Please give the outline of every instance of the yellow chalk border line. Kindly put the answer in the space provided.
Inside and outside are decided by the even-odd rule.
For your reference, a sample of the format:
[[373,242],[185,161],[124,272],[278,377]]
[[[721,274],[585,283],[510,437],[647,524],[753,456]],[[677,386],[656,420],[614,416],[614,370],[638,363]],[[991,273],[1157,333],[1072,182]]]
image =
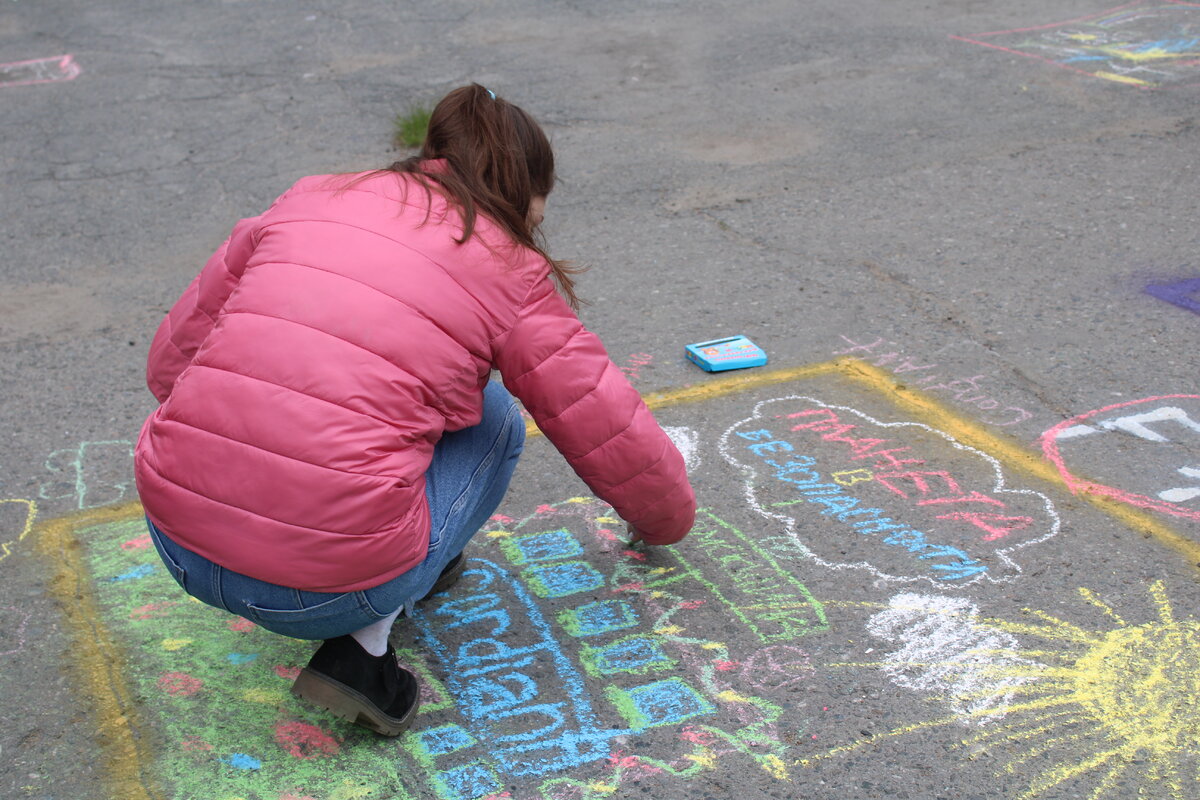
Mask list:
[[124,522],[143,516],[142,507],[138,501],[81,512],[36,525],[36,550],[56,566],[49,587],[63,608],[65,623],[75,643],[71,650],[73,664],[86,683],[85,687],[95,707],[97,719],[97,739],[106,755],[105,764],[109,796],[141,800],[159,800],[165,794],[148,784],[143,765],[153,761],[150,745],[125,679],[125,660],[100,614],[97,597],[83,558],[83,545],[75,535],[77,531],[98,525]]
[[[123,680],[123,657],[102,622],[74,531],[89,527],[141,517],[141,505],[136,501],[116,506],[81,512],[35,525],[37,549],[58,566],[50,589],[64,608],[67,625],[79,645],[74,651],[98,712],[100,733],[105,735],[112,795],[135,800],[157,800],[164,795],[146,783],[143,765],[153,760],[137,717],[137,709]],[[840,359],[811,365],[767,371],[740,372],[686,387],[646,394],[643,399],[651,410],[711,400],[746,391],[822,377],[845,378],[881,395],[900,410],[970,446],[991,455],[1005,465],[1072,494],[1056,468],[1015,440],[993,433],[920,392],[898,382],[885,371],[856,359]],[[1200,567],[1200,543],[1192,541],[1145,512],[1105,496],[1081,492],[1078,496],[1128,527],[1146,533],[1187,558],[1193,567]],[[535,423],[526,421],[526,435],[531,438],[542,435]]]

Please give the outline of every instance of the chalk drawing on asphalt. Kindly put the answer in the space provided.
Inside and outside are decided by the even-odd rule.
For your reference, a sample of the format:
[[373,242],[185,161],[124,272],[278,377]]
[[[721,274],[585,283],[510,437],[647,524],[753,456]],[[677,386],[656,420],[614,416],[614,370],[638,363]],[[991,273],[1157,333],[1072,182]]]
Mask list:
[[870,634],[899,646],[881,662],[880,667],[894,683],[909,690],[936,694],[967,724],[981,724],[993,721],[1004,714],[1011,705],[1017,688],[1035,679],[1040,664],[1019,655],[1019,643],[1012,634],[980,621],[978,608],[965,598],[906,593],[894,596],[886,609],[873,615],[865,626]]
[[[1033,775],[1019,799],[1029,800],[1067,789],[1092,800],[1128,798],[1132,786],[1140,787],[1139,795],[1188,800],[1200,791],[1200,708],[1194,700],[1200,689],[1200,622],[1191,617],[1180,618],[1174,612],[1164,583],[1158,580],[1148,585],[1149,611],[1119,610],[1086,587],[1078,589],[1080,599],[1091,607],[1096,621],[1091,626],[1072,623],[1039,610],[1025,609],[1033,622],[978,618],[972,606],[964,606],[963,624],[981,629],[977,642],[992,640],[1000,645],[990,678],[1004,687],[1005,701],[956,710],[951,715],[902,726],[798,760],[804,767],[854,751],[877,747],[920,730],[968,724],[977,729],[951,748],[980,753],[994,747],[1008,753],[1001,773]],[[937,603],[900,596],[871,620],[874,632],[915,642],[922,626],[920,608],[936,614]],[[892,673],[899,664],[891,657],[880,662],[845,666],[876,667]],[[986,698],[994,689],[985,685],[975,697]],[[1131,614],[1139,612],[1144,621],[1134,621]],[[958,662],[951,657],[949,676]],[[909,665],[919,672],[925,663]],[[922,651],[911,655],[938,657]],[[942,623],[931,624],[935,635]]]
[[75,447],[53,451],[44,466],[53,477],[41,484],[39,491],[40,498],[49,501],[66,501],[76,508],[82,510],[118,503],[133,495],[132,463],[134,443],[126,440],[83,442]]
[[809,558],[834,569],[864,569],[883,579],[898,581],[925,580],[944,587],[967,585],[979,580],[1010,581],[1022,572],[1013,556],[1018,549],[1045,541],[1057,533],[1061,523],[1052,502],[1040,492],[1010,486],[997,459],[925,424],[910,422],[882,422],[852,408],[829,405],[812,397],[790,396],[756,404],[753,415],[735,424],[720,438],[721,453],[744,475],[746,500],[755,511],[779,525],[783,535],[771,541],[790,541],[794,558]]
[[695,430],[687,427],[671,426],[663,426],[664,430],[679,450],[684,459],[686,468],[690,472],[697,470],[702,464],[699,435]]
[[16,606],[0,606],[0,627],[4,632],[4,638],[0,642],[0,656],[7,656],[21,651],[25,648],[26,640],[25,633],[30,617],[30,612]]
[[[612,796],[625,781],[688,781],[719,768],[750,768],[774,780],[789,780],[787,732],[804,723],[785,719],[778,695],[808,681],[815,672],[802,640],[828,628],[823,607],[778,557],[732,525],[703,510],[685,548],[630,549],[610,507],[590,497],[542,505],[521,521],[498,516],[468,550],[469,567],[457,587],[425,604],[393,634],[401,660],[421,678],[423,705],[415,728],[396,745],[296,701],[287,690],[312,645],[269,634],[250,623],[189,600],[167,576],[137,517],[92,526],[78,532],[104,624],[127,657],[127,677],[164,746],[148,769],[177,796],[338,797],[345,774],[374,796],[480,800],[519,782],[543,800]],[[738,643],[713,639],[716,630]]]
[[[1057,469],[1069,489],[1077,494],[1098,495],[1142,508],[1192,520],[1200,520],[1200,395],[1165,395],[1118,403],[1068,419],[1042,434],[1041,444],[1044,455]],[[1079,472],[1079,464],[1087,464],[1089,469],[1102,469],[1103,473],[1083,477]]]
[[0,501],[0,561],[6,559],[13,552],[15,547],[31,532],[38,513],[37,505],[34,501],[23,499],[5,499]]
[[834,355],[851,357],[888,370],[904,383],[927,393],[943,393],[957,403],[968,407],[984,421],[997,427],[1010,427],[1030,420],[1034,415],[1022,407],[1008,404],[982,385],[990,376],[979,374],[969,376],[948,374],[940,364],[910,353],[903,346],[882,337],[862,337],[861,343],[841,334],[841,339],[846,346],[834,351]]
[[1200,278],[1192,278],[1168,283],[1147,285],[1145,289],[1146,293],[1165,301],[1200,315]]
[[14,86],[67,81],[78,77],[81,73],[81,69],[71,54],[0,64],[0,86]]
[[1149,0],[1142,2],[1133,2],[1095,14],[1061,22],[1026,28],[950,37],[955,39],[1038,59],[1082,74],[1144,89],[1154,89],[1194,85],[1200,81],[1200,5],[1172,0]]

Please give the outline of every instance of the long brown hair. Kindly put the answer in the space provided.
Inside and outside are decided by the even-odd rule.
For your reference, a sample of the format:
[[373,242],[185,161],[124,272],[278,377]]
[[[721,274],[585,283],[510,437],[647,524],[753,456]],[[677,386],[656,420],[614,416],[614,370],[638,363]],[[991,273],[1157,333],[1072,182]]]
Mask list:
[[[549,195],[555,185],[554,156],[548,138],[531,115],[476,83],[450,91],[434,108],[420,154],[390,165],[387,170],[416,176],[427,190],[436,189],[461,211],[464,227],[460,243],[466,242],[474,232],[477,215],[482,213],[503,229],[514,242],[535,251],[547,261],[563,295],[574,309],[579,305],[572,276],[582,270],[566,262],[550,258],[539,230],[529,224],[528,216],[532,198]],[[429,160],[443,160],[448,169],[429,169]]]

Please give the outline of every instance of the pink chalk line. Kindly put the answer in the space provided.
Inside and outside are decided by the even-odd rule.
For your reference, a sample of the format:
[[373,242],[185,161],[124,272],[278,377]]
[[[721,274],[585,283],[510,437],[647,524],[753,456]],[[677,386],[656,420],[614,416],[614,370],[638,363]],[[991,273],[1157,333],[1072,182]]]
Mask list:
[[1081,424],[1086,420],[1122,408],[1152,402],[1174,399],[1200,399],[1200,395],[1188,394],[1174,394],[1147,398],[1115,404],[1083,414],[1056,425],[1042,434],[1041,441],[1043,452],[1046,458],[1053,463],[1070,490],[1074,493],[1087,493],[1106,497],[1138,507],[1162,512],[1170,515],[1193,519],[1200,519],[1200,513],[1174,504],[1079,478],[1073,475],[1065,464],[1057,443],[1058,434],[1067,428]]
[[[71,80],[79,76],[83,72],[70,53],[65,55],[0,64],[0,86],[19,86]],[[7,79],[12,72],[12,80]],[[28,73],[27,77],[21,73]]]

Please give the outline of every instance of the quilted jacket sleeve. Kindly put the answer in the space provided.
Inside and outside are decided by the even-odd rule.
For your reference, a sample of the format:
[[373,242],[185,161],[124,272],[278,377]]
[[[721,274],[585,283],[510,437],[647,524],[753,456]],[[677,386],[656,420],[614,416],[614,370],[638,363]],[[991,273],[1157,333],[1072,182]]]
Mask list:
[[681,455],[619,369],[610,360],[600,340],[585,328],[556,291],[548,277],[536,283],[513,327],[498,348],[496,364],[509,391],[520,399],[541,429],[595,494],[613,506],[619,515],[639,530],[648,544],[663,545],[679,541],[691,530],[697,503]]
[[212,329],[217,315],[240,280],[253,249],[259,216],[239,221],[230,236],[220,247],[170,310],[160,325],[150,347],[147,365],[147,384],[160,403],[165,401],[179,375],[188,364]]

